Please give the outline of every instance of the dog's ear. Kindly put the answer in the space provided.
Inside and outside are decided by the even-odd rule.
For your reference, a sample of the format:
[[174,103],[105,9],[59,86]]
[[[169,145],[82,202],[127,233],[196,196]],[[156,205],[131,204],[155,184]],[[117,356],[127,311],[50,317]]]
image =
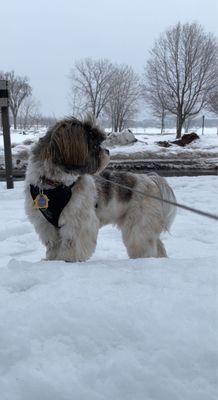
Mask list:
[[53,132],[51,137],[50,148],[51,156],[54,163],[64,166],[68,167],[72,166],[77,167],[85,167],[87,162],[88,152],[88,148],[87,139],[84,130],[81,125],[73,124],[62,122],[56,128]]
[[93,142],[97,142],[99,143],[103,142],[106,138],[106,136],[102,129],[97,125],[97,122],[95,117],[90,114],[87,114],[86,117],[83,122],[83,126],[85,130],[91,138]]
[[100,146],[101,142],[105,139],[105,135],[103,131],[89,119],[82,121],[80,121],[75,118],[71,117],[56,123],[54,127],[50,128],[46,135],[39,140],[38,144],[34,147],[33,152],[35,159],[38,159],[50,161],[63,169],[67,172],[71,172],[74,171],[82,174],[87,173],[92,174],[98,171],[102,162],[102,150]]

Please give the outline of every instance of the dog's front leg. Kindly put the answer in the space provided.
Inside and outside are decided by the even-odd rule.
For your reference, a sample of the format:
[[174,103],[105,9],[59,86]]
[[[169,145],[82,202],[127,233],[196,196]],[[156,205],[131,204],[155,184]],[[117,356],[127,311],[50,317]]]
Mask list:
[[52,226],[49,222],[44,221],[43,220],[41,224],[35,224],[35,228],[38,233],[40,237],[41,241],[46,248],[46,260],[55,260],[57,257],[58,250],[60,243],[59,239],[59,235],[57,229]]
[[96,217],[84,222],[79,226],[71,226],[74,224],[66,224],[62,226],[59,232],[60,234],[60,246],[59,246],[56,259],[63,260],[71,262],[84,261],[90,258],[94,252],[96,247],[97,242],[97,238],[99,227],[99,222]]
[[57,259],[58,250],[59,246],[59,244],[58,242],[54,242],[47,240],[45,241],[46,251],[46,260],[53,260]]
[[57,257],[58,250],[60,243],[58,230],[54,227],[48,222],[47,222],[43,216],[39,215],[35,219],[34,217],[33,221],[35,229],[39,236],[41,241],[46,248],[46,260],[55,260]]

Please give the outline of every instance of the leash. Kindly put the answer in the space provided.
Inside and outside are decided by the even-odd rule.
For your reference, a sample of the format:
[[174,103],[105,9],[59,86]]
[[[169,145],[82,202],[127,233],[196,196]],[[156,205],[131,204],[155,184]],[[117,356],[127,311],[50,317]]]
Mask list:
[[218,219],[218,215],[216,214],[214,214],[204,211],[188,206],[162,198],[159,197],[151,194],[147,192],[143,192],[136,189],[133,189],[125,185],[115,182],[112,181],[112,180],[105,178],[100,175],[98,176],[103,180],[112,184],[128,190],[134,192],[138,193],[144,196],[152,198],[160,201],[166,203],[173,205],[177,207],[197,214],[217,221]]

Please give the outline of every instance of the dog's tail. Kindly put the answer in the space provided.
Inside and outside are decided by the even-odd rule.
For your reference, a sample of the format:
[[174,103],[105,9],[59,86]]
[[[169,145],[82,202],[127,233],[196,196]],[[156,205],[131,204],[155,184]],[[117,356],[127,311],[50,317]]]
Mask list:
[[[162,177],[155,173],[148,173],[149,178],[158,186],[161,198],[172,202],[176,202],[176,198],[172,189],[169,185],[165,178]],[[176,206],[170,204],[163,201],[162,203],[162,207],[163,223],[164,224],[163,228],[164,230],[169,231],[170,227],[174,220],[176,213]]]

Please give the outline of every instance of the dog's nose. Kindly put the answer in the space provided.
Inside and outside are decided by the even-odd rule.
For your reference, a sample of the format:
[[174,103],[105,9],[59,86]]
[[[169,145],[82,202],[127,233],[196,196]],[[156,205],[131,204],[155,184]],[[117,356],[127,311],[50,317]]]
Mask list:
[[105,149],[105,151],[109,156],[110,153],[108,149]]

